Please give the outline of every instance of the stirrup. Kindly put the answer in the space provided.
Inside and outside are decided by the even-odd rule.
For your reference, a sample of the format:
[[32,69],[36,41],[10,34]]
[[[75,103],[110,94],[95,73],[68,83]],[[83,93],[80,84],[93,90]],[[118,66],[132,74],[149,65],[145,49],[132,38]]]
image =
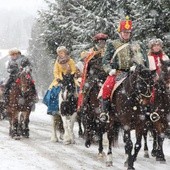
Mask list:
[[102,112],[99,117],[100,121],[103,122],[109,123],[109,114],[104,112]]

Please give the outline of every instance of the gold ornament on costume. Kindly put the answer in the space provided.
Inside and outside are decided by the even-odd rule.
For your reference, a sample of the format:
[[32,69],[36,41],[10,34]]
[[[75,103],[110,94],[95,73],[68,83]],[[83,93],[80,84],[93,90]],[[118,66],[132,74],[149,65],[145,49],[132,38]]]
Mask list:
[[126,20],[124,20],[120,21],[119,27],[118,28],[118,32],[120,32],[124,30],[128,30],[131,31],[132,29],[132,22],[133,21],[129,20],[129,16],[126,16]]
[[126,19],[125,28],[128,30],[130,28],[129,19],[128,15],[127,17],[126,15]]

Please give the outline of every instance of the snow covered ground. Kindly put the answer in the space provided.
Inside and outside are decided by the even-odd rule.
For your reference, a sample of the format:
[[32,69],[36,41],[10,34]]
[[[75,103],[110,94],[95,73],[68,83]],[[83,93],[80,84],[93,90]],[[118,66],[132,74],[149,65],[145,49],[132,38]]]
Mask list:
[[[0,121],[0,152],[1,158],[0,169],[3,170],[104,170],[104,169],[108,170],[112,169],[117,170],[127,170],[124,166],[124,162],[125,160],[123,144],[121,137],[120,138],[119,146],[113,149],[113,167],[105,167],[105,158],[99,160],[97,155],[98,151],[98,145],[93,145],[89,148],[84,147],[84,139],[78,137],[78,127],[76,122],[75,126],[76,144],[72,145],[64,145],[61,141],[57,143],[50,142],[51,130],[51,117],[46,114],[46,106],[40,103],[37,103],[35,112],[32,112],[30,119],[30,139],[12,140],[8,135],[8,128],[9,124],[7,120]],[[143,148],[140,152],[137,161],[135,162],[135,166],[136,170],[170,170],[170,139],[165,139],[164,145],[164,149],[165,155],[167,162],[166,164],[161,164],[155,161],[155,158],[151,157],[148,159],[143,157]],[[105,141],[104,149],[107,154],[107,145]],[[149,145],[152,146],[152,139],[149,139]]]

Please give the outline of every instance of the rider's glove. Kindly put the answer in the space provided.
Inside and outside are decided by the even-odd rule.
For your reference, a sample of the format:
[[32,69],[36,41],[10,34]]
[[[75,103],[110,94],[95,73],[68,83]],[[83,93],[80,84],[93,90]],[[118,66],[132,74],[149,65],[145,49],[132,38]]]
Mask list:
[[136,68],[136,66],[131,66],[130,69],[131,72],[134,72]]
[[112,76],[116,74],[116,69],[111,69],[111,71],[109,73],[110,76]]

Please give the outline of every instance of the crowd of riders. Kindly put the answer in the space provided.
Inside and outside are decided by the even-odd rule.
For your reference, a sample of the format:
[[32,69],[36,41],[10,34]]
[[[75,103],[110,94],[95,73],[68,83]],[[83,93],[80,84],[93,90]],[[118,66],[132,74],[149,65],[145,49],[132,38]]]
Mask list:
[[[78,89],[77,93],[78,99],[77,108],[79,111],[87,99],[89,88],[91,86],[93,86],[93,80],[97,78],[101,80],[101,88],[99,96],[101,103],[101,108],[100,121],[106,121],[109,119],[108,114],[110,107],[110,97],[115,86],[116,82],[122,79],[127,76],[129,72],[133,72],[137,64],[141,64],[150,69],[151,70],[156,70],[155,81],[159,77],[160,71],[160,59],[165,60],[169,60],[169,57],[164,53],[163,48],[163,42],[160,38],[155,38],[151,39],[148,43],[148,52],[138,43],[132,40],[132,22],[127,16],[126,19],[120,21],[118,28],[118,33],[119,37],[113,40],[109,39],[108,35],[104,33],[97,33],[93,38],[94,46],[88,50],[84,50],[80,55],[80,60],[76,63],[70,55],[69,50],[64,46],[59,46],[56,50],[56,60],[53,71],[54,77],[52,82],[49,87],[48,91],[58,86],[58,82],[62,79],[62,75],[70,73],[75,75],[75,82]],[[9,93],[12,83],[16,80],[17,76],[21,70],[28,67],[32,67],[31,63],[27,57],[21,54],[20,50],[16,49],[9,50],[10,61],[9,59],[7,70],[9,74],[9,78],[5,84],[1,82],[1,88],[3,84],[4,97],[3,97],[6,106],[9,101]],[[34,83],[33,88],[35,92],[35,96],[34,101],[36,102],[38,98]],[[46,105],[49,106],[50,102],[50,95],[46,101]],[[55,107],[54,110],[49,111],[51,112],[55,111]]]

